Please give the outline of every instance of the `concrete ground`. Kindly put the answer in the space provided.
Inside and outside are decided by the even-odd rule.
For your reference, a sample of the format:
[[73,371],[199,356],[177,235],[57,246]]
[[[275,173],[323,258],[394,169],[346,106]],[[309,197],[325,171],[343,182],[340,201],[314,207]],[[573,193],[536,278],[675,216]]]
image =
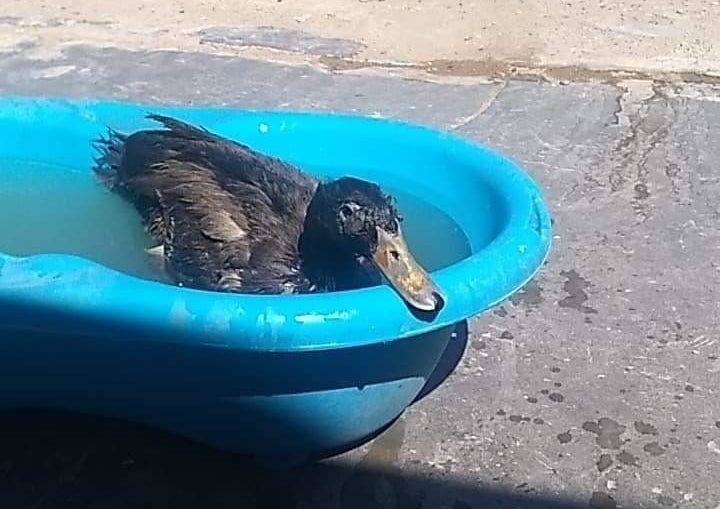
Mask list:
[[555,245],[549,261],[533,283],[493,311],[471,320],[448,351],[447,369],[463,354],[450,377],[373,443],[323,464],[284,474],[268,473],[239,459],[148,430],[75,416],[6,413],[0,424],[0,506],[5,507],[239,507],[324,508],[681,507],[720,508],[720,355],[719,328],[720,250],[720,136],[719,35],[720,7],[716,1],[632,2],[454,1],[203,2],[177,1],[104,3],[8,1],[0,19],[0,93],[129,99],[139,101],[364,112],[430,124],[491,145],[523,164],[544,189],[555,220]]

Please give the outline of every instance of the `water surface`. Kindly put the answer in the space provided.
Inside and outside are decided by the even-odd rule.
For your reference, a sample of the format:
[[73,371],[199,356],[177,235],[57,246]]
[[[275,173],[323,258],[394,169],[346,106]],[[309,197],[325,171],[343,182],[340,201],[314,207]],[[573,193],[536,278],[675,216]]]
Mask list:
[[[18,256],[48,253],[64,253],[82,256],[107,266],[142,278],[157,279],[158,275],[143,249],[151,246],[151,240],[142,227],[140,217],[132,206],[116,194],[109,192],[88,169],[74,169],[27,161],[0,160],[0,252]],[[402,214],[405,218],[404,229],[409,245],[419,262],[430,271],[451,265],[470,254],[466,237],[452,219],[435,207],[405,191],[387,190],[396,197]]]

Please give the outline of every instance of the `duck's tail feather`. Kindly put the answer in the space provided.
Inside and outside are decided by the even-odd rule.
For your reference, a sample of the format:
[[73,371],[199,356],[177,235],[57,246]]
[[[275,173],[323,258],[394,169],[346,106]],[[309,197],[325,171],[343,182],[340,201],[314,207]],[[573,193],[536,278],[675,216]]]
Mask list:
[[93,171],[105,185],[112,188],[117,184],[124,151],[124,146],[127,136],[120,133],[108,127],[106,136],[101,136],[92,143],[97,153],[94,159],[94,163]]
[[168,130],[177,135],[190,138],[211,139],[215,139],[218,137],[202,126],[196,126],[180,120],[160,114],[148,113],[145,118],[161,123]]

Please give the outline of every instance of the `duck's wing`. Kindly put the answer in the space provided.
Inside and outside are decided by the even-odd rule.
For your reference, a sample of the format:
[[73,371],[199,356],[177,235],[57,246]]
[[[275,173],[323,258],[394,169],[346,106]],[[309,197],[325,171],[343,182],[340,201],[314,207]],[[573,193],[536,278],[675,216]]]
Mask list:
[[160,123],[166,128],[160,131],[143,131],[149,138],[134,138],[138,133],[126,139],[126,153],[129,157],[128,166],[140,167],[159,160],[164,160],[170,157],[174,159],[198,162],[213,170],[219,183],[233,192],[237,189],[251,186],[261,192],[279,214],[294,214],[300,209],[303,213],[317,186],[317,180],[301,171],[296,167],[277,158],[256,151],[245,145],[176,119],[161,115],[151,114],[147,117]]
[[315,187],[315,181],[284,162],[255,152],[246,147],[175,119],[153,115],[167,129],[142,131],[126,136],[112,132],[98,143],[102,153],[95,168],[111,186],[131,201],[141,213],[150,232],[162,248],[166,270],[172,279],[186,286],[227,291],[253,291],[267,293],[294,291],[307,284],[298,270],[297,242],[302,229],[306,209]]
[[272,206],[256,188],[248,186],[235,193],[223,188],[213,177],[212,171],[194,162],[169,160],[154,165],[151,169],[130,182],[133,189],[153,189],[157,199],[159,222],[154,232],[161,241],[165,273],[175,282],[187,287],[228,292],[259,293],[288,293],[306,289],[307,283],[300,272],[297,245],[300,227],[292,218],[284,218],[273,212]]
[[[146,173],[146,183],[135,181],[134,185],[146,185],[154,188],[160,212],[160,224],[157,230],[162,237],[162,254],[165,260],[165,270],[175,282],[187,287],[227,291],[242,287],[244,283],[243,275],[250,259],[251,244],[248,235],[249,228],[243,206],[211,179],[202,177],[208,171],[192,163],[177,161],[167,161],[153,166],[152,171]],[[163,182],[172,184],[163,186]]]

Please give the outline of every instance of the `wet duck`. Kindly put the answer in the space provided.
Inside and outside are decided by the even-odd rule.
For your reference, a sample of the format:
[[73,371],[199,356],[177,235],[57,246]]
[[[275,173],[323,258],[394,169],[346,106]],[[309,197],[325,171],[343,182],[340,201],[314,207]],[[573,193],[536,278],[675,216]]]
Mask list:
[[127,135],[110,130],[95,143],[99,152],[94,170],[108,186],[135,206],[157,246],[147,251],[162,263],[163,272],[177,285],[198,289],[243,293],[303,293],[351,289],[380,283],[383,275],[410,307],[424,311],[436,311],[442,304],[442,297],[428,275],[412,256],[403,237],[399,212],[393,198],[382,191],[377,185],[352,177],[321,181],[274,157],[262,154],[246,146],[184,122],[161,115],[147,115],[164,126]]

